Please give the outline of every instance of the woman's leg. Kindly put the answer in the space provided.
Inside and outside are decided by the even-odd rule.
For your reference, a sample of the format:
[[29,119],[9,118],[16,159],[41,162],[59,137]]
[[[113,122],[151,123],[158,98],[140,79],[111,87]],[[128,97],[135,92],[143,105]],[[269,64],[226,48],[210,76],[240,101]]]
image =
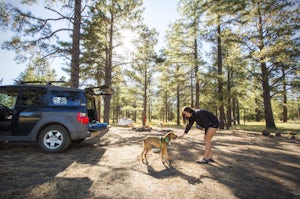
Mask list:
[[212,150],[211,141],[216,132],[217,129],[215,128],[208,128],[208,129],[204,138],[205,142],[205,150],[203,158],[207,160],[211,158],[212,158]]

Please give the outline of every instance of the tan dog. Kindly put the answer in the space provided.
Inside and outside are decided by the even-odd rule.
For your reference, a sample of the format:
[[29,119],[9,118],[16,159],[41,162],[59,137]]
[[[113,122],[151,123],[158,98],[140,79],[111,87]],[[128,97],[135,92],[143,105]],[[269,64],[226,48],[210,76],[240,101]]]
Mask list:
[[160,148],[161,153],[160,151],[161,158],[163,165],[167,164],[167,166],[171,167],[169,153],[168,155],[167,147],[170,143],[172,139],[173,140],[177,138],[177,136],[175,133],[171,132],[168,133],[161,137],[154,137],[148,136],[143,139],[143,150],[141,155],[142,157],[142,162],[148,165],[147,154],[152,148],[152,146],[154,146],[158,148]]

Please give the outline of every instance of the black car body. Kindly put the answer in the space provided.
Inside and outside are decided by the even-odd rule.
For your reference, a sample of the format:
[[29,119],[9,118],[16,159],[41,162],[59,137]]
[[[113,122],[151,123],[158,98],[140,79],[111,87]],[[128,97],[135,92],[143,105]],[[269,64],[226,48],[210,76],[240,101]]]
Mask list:
[[96,120],[97,115],[95,105],[95,90],[99,95],[112,94],[111,90],[107,87],[91,88],[85,90],[81,89],[47,85],[34,85],[21,84],[17,85],[0,86],[0,141],[32,141],[37,142],[43,151],[48,152],[60,152],[67,148],[70,142],[79,142],[92,135],[88,130],[88,126],[89,122]]

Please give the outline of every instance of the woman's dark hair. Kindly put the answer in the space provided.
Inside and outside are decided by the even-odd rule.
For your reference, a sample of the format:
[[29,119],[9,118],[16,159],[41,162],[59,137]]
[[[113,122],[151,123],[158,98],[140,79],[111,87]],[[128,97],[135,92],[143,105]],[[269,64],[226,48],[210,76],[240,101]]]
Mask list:
[[183,111],[184,112],[192,113],[196,111],[192,108],[187,106],[182,109],[182,114],[183,122],[186,123],[186,119],[187,119],[184,113],[183,115]]

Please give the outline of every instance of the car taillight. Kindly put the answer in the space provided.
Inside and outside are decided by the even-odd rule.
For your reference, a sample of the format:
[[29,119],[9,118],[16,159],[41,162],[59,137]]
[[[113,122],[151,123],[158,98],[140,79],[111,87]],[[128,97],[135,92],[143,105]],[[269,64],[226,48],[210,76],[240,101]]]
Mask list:
[[86,113],[78,112],[77,115],[77,121],[80,123],[84,124],[88,124],[89,122],[89,118]]

